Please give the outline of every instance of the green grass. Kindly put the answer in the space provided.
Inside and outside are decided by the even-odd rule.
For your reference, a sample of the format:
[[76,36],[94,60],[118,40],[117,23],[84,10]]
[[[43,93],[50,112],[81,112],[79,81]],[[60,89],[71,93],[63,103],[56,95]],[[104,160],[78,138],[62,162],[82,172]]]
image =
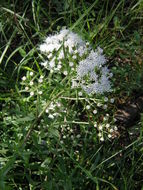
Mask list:
[[[6,2],[1,0],[0,10],[0,39],[1,43],[0,50],[0,170],[0,190],[58,190],[62,189],[67,190],[82,190],[86,189],[95,190],[106,190],[115,189],[128,190],[143,189],[143,167],[142,118],[132,128],[135,137],[133,139],[129,134],[129,140],[122,132],[119,138],[102,143],[98,141],[96,132],[93,127],[88,125],[87,118],[91,116],[90,113],[83,111],[86,104],[84,100],[70,99],[76,93],[71,90],[69,85],[66,89],[64,85],[59,83],[58,78],[53,82],[51,77],[47,84],[45,83],[42,87],[48,95],[44,95],[48,104],[41,106],[40,97],[37,97],[37,102],[35,106],[34,99],[27,101],[21,90],[21,77],[25,75],[27,71],[33,71],[37,79],[44,71],[39,64],[43,59],[38,50],[38,45],[42,43],[45,36],[55,32],[66,26],[81,35],[84,39],[89,41],[95,49],[98,45],[104,49],[104,53],[108,59],[108,65],[111,69],[114,75],[113,79],[114,89],[112,96],[116,99],[114,106],[110,108],[107,112],[116,112],[118,104],[123,103],[130,99],[134,99],[139,94],[143,94],[143,89],[142,85],[143,79],[142,51],[143,33],[143,0],[94,0],[87,1],[83,0],[78,1],[74,0],[55,0],[51,1],[29,0],[21,1],[15,0]],[[49,121],[44,114],[46,109],[52,101],[62,98],[63,104],[67,108],[69,116],[64,121],[59,119],[58,123]],[[65,135],[71,135],[69,131],[73,129],[73,140],[69,136],[62,144],[60,138],[62,134],[58,127],[66,123],[70,128],[70,130],[63,129]],[[80,122],[77,115],[81,110],[86,117]],[[133,128],[137,127],[138,136]],[[47,129],[46,124],[50,126]]]

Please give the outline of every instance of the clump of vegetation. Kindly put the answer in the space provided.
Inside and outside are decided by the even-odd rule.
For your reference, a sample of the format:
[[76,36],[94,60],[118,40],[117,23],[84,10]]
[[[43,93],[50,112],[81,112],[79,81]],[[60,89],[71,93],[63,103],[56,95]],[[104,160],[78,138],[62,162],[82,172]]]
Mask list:
[[40,1],[15,1],[1,2],[0,25],[1,37],[0,60],[0,127],[1,131],[0,144],[0,190],[14,189],[35,190],[41,189],[44,190],[63,189],[67,190],[86,189],[142,189],[142,117],[131,127],[127,126],[125,127],[116,123],[115,115],[118,108],[123,104],[133,100],[142,94],[143,69],[142,64],[142,10],[143,6],[142,1],[98,1],[70,1],[66,0]]

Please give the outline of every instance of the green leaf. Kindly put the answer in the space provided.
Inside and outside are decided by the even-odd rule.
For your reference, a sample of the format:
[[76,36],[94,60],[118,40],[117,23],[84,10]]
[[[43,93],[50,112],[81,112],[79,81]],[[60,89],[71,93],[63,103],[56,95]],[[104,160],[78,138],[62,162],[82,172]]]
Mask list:
[[20,48],[19,51],[20,55],[23,57],[27,56],[26,55],[26,53],[24,49]]

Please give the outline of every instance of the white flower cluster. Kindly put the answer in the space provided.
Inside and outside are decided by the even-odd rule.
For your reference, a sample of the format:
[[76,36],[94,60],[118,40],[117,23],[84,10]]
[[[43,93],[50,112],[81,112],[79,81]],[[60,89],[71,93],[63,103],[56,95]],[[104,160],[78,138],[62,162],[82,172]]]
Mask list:
[[106,65],[105,67],[106,60],[103,54],[102,55],[103,51],[101,48],[97,48],[97,50],[95,51],[91,50],[91,51],[87,57],[87,58],[79,62],[77,69],[78,80],[80,80],[82,88],[87,92],[85,93],[92,94],[90,93],[95,94],[93,93],[104,94],[102,93],[107,92],[111,91],[110,79],[112,76],[112,72],[111,74],[109,70]]
[[[60,32],[53,35],[51,35],[46,38],[44,43],[40,45],[40,51],[46,55],[48,59],[44,62],[40,64],[47,68],[52,72],[60,70],[63,74],[67,76],[68,74],[67,67],[68,65],[71,69],[70,75],[71,73],[73,78],[72,83],[72,88],[82,87],[83,90],[88,94],[96,94],[94,93],[100,94],[111,91],[110,77],[111,79],[112,75],[112,72],[111,74],[109,70],[106,65],[105,67],[106,61],[106,60],[103,54],[103,50],[102,49],[98,47],[96,51],[93,50],[89,45],[89,44],[82,40],[82,38],[78,35],[67,29],[62,29]],[[66,69],[62,62],[65,58],[66,60]],[[73,73],[73,72],[77,74],[73,74]]]
[[[69,53],[73,53],[74,49],[72,49],[76,46],[77,49],[79,53],[80,51],[82,56],[83,45],[84,46],[85,46],[85,42],[76,34],[67,29],[62,29],[60,32],[54,35],[51,35],[46,38],[45,43],[40,45],[40,51],[44,53],[49,53],[47,54],[52,53],[56,50],[57,52],[61,47],[64,42],[64,47],[69,49]],[[60,50],[59,58],[64,58],[64,54],[63,49],[61,52]]]
[[[52,120],[57,118],[62,116],[60,115],[67,112],[66,111],[66,110],[63,106],[61,102],[57,101],[55,102],[51,102],[49,106],[45,111],[48,116],[48,118],[52,119]],[[43,108],[46,104],[46,102],[43,102]]]
[[110,124],[109,118],[109,114],[105,114],[107,115],[103,117],[103,119],[102,123],[98,124],[96,123],[95,121],[94,126],[98,131],[98,136],[100,141],[104,141],[106,136],[109,138],[107,139],[113,139],[117,137],[119,135],[117,126],[113,123],[115,122],[113,120]]
[[44,78],[44,76],[42,75],[38,78],[35,79],[34,73],[32,72],[28,73],[30,72],[28,71],[26,76],[24,76],[22,77],[22,81],[21,83],[23,87],[26,87],[20,92],[25,92],[29,93],[30,97],[32,97],[36,95],[41,95],[43,94],[43,90],[42,86]]

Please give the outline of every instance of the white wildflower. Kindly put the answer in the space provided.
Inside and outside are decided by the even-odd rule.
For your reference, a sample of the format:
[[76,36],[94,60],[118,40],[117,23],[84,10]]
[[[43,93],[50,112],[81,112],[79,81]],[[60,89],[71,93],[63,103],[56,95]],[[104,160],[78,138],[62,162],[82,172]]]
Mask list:
[[90,105],[87,105],[86,108],[88,111],[90,109]]
[[47,57],[50,59],[51,57],[52,59],[52,53],[50,53]]
[[105,126],[107,128],[111,127],[109,126],[111,125],[107,123]]
[[48,65],[48,61],[47,61],[40,63],[42,67],[43,66],[46,68]]
[[102,124],[101,126],[100,124],[98,128],[100,129],[98,130],[100,130],[104,129],[103,128]]
[[26,86],[25,89],[27,92],[29,89],[29,87]]
[[117,126],[115,126],[114,129],[116,132],[118,130]]
[[111,133],[115,130],[112,129],[110,129],[110,133]]
[[110,134],[108,134],[108,138],[111,138],[113,136]]
[[99,107],[103,106],[102,105],[102,104],[98,102],[97,105]]
[[99,135],[97,136],[102,137],[102,134],[100,133],[97,134]]
[[97,110],[93,110],[93,113],[96,114],[97,114]]
[[[111,90],[110,78],[112,77],[112,73],[109,70],[106,65],[105,65],[107,61],[104,55],[103,56],[103,51],[99,46],[94,52],[88,42],[84,41],[80,36],[73,32],[68,29],[65,29],[65,28],[53,35],[49,35],[45,40],[43,44],[41,44],[39,48],[41,52],[46,55],[48,60],[52,58],[52,60],[41,63],[41,65],[50,70],[51,74],[52,73],[61,69],[62,67],[62,63],[56,64],[56,60],[57,59],[62,60],[69,57],[75,59],[79,56],[82,58],[78,65],[76,69],[77,74],[76,78],[78,82],[78,86],[82,86],[80,87],[88,94],[102,94],[105,92],[110,92]],[[73,62],[69,62],[68,66],[72,67],[73,72],[75,68],[73,68],[74,64]],[[72,88],[77,87],[73,81]],[[66,75],[68,74],[67,71],[64,71],[63,74]],[[54,55],[57,55],[55,59]],[[83,55],[87,57],[83,58]]]
[[66,76],[69,74],[67,73],[69,72],[65,71],[62,73]]
[[44,112],[49,113],[49,109],[45,109],[47,110]]
[[114,103],[114,98],[111,98],[110,101],[112,103]]
[[43,92],[42,91],[38,91],[38,94],[41,95],[42,95]]
[[102,138],[101,136],[100,141],[102,141],[103,143],[104,140],[103,136]]
[[103,107],[103,109],[107,109],[108,106],[105,104]]
[[51,114],[49,114],[48,118],[53,119],[54,119],[54,116]]
[[42,75],[41,74],[40,79],[43,79],[45,77]]
[[[88,84],[86,85],[81,85],[81,86],[88,94],[93,93],[91,94],[97,93],[101,94],[105,92],[109,92],[111,89],[111,87],[109,79],[109,69],[105,66],[106,60],[103,54],[99,50],[95,51],[94,52],[92,49],[87,58],[79,62],[79,64],[77,68],[77,72],[78,78],[82,81],[85,76],[87,76],[89,77]],[[100,78],[98,73],[98,72],[100,72]]]
[[72,88],[78,87],[78,85],[77,81],[73,79],[72,82]]
[[84,94],[82,92],[78,92],[78,96],[82,96]]
[[58,69],[61,69],[62,67],[61,63],[60,65],[59,63],[57,66]]
[[30,92],[30,96],[34,96],[34,92],[32,92],[34,91]]
[[64,134],[63,139],[66,139],[66,135],[65,136]]
[[33,84],[33,81],[30,81],[29,85],[32,86],[33,86],[34,82]]
[[32,72],[30,72],[30,76],[33,76],[34,73]]
[[77,59],[77,56],[75,55],[74,54],[72,58],[74,59]]
[[41,78],[39,78],[38,82],[41,83],[43,82],[43,79]]
[[24,82],[26,80],[26,76],[23,76],[22,79]]
[[104,100],[106,103],[108,101],[108,97],[105,97]]
[[74,63],[73,62],[69,62],[69,66],[72,67],[73,67]]
[[57,105],[57,107],[61,108],[59,107],[61,107],[61,103],[58,102]]

